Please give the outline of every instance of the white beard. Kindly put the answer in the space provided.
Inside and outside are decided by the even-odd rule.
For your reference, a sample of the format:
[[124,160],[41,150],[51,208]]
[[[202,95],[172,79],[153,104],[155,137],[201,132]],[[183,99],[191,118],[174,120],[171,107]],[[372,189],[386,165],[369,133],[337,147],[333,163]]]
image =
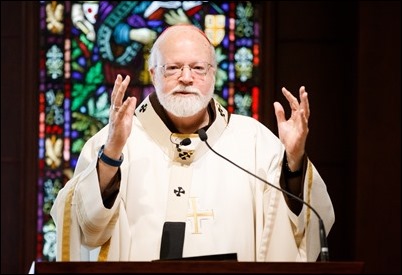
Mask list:
[[[185,86],[179,85],[172,90],[168,93],[164,93],[157,89],[156,91],[159,100],[162,106],[169,112],[178,117],[187,117],[195,115],[208,105],[212,97],[213,93],[213,88],[208,95],[204,96],[201,93],[198,89],[190,86]],[[191,94],[182,95],[176,92],[186,92]]]

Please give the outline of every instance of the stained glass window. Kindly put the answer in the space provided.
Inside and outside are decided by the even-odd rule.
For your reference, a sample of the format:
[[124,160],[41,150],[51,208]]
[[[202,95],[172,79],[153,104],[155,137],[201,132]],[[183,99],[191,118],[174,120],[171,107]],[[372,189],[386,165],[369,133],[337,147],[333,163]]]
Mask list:
[[83,144],[107,123],[110,104],[110,95],[115,78],[118,73],[131,76],[131,82],[126,95],[136,96],[139,102],[154,91],[149,75],[146,61],[153,41],[168,26],[184,22],[193,24],[204,30],[215,47],[218,66],[216,75],[215,98],[231,112],[251,116],[257,119],[259,114],[260,26],[257,4],[247,1],[222,1],[218,2],[204,1],[40,1],[40,38],[39,135],[39,170],[38,187],[37,260],[55,261],[56,235],[55,226],[50,216],[50,210],[59,190],[71,177]]

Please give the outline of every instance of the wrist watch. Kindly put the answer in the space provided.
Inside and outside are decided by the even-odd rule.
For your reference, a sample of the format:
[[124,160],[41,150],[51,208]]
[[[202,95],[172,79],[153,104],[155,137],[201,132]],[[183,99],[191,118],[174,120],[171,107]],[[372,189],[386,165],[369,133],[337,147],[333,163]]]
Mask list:
[[111,158],[107,156],[104,152],[104,146],[106,145],[102,145],[98,153],[98,159],[103,160],[101,161],[111,166],[116,167],[120,167],[124,159],[124,155],[122,153],[121,156],[118,160],[114,159]]

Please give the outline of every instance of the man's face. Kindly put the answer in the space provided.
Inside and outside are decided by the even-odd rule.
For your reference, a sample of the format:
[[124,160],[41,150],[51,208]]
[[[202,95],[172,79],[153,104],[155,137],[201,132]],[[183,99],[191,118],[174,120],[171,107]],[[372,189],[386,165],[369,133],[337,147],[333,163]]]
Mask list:
[[215,69],[212,64],[214,64],[211,46],[205,37],[204,37],[197,31],[191,28],[187,28],[175,27],[163,35],[158,42],[158,47],[155,53],[156,67],[151,69],[153,81],[159,100],[167,111],[179,117],[186,117],[191,116],[199,112],[208,105],[208,103],[213,96],[215,80]]

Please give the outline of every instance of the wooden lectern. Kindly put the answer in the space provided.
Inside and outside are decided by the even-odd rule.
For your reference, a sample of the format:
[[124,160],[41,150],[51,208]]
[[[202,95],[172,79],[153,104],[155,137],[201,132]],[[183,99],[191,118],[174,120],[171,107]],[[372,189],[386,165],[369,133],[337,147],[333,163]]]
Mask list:
[[363,274],[364,262],[267,262],[249,262],[227,261],[195,261],[187,260],[185,261],[175,260],[173,261],[139,262],[36,262],[34,269],[35,274],[90,273],[114,274],[157,273],[161,274],[166,273],[184,273],[188,274],[205,273],[226,273],[271,274],[346,274]]

